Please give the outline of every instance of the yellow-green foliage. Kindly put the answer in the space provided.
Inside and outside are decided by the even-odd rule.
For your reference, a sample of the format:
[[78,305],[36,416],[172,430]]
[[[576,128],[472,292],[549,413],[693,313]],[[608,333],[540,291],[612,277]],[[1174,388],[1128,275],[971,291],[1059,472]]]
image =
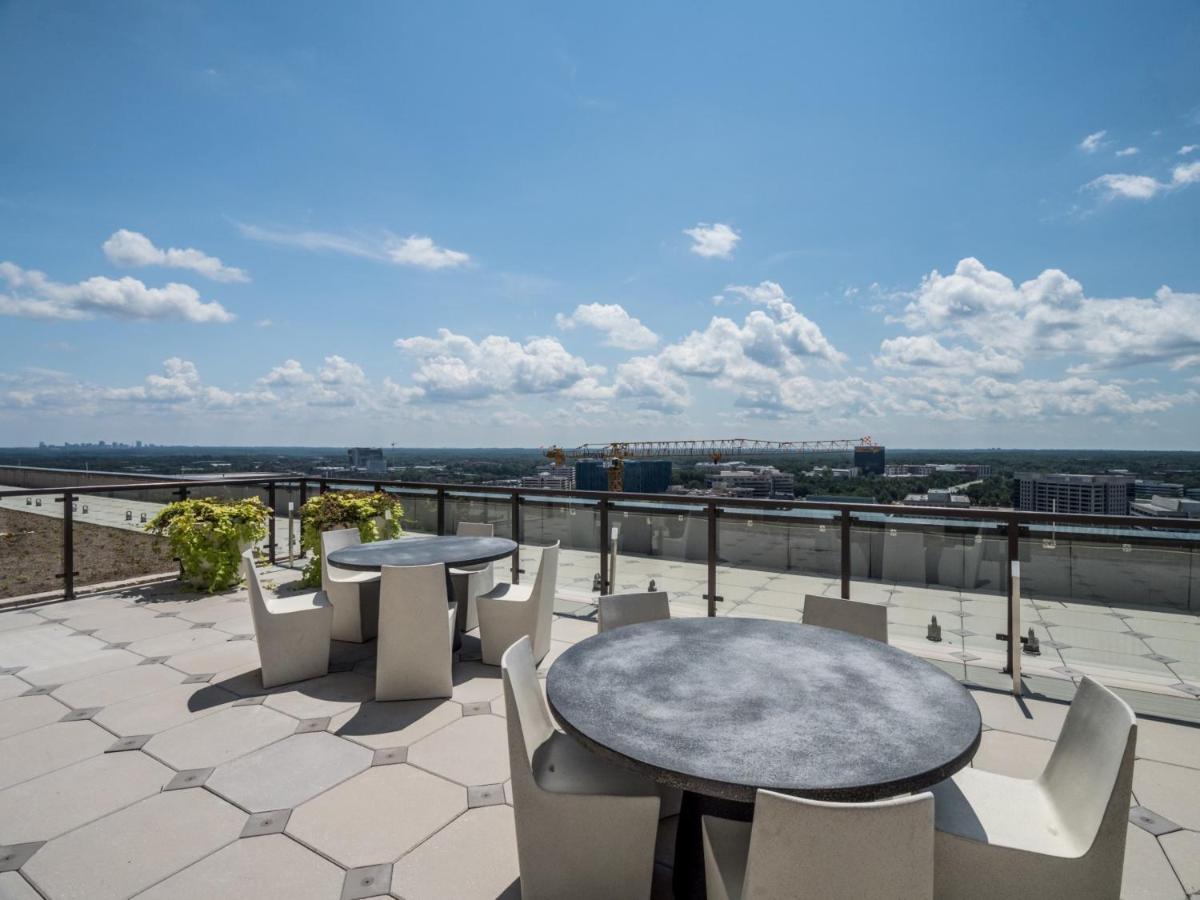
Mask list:
[[261,540],[267,536],[267,523],[272,512],[258,497],[239,500],[226,500],[214,498],[188,499],[167,504],[146,526],[146,530],[166,535],[173,553],[179,558],[185,579],[195,587],[214,592],[226,590],[240,582],[241,548]]
[[[322,532],[339,528],[357,527],[363,542],[399,537],[401,530],[400,522],[403,512],[400,500],[385,492],[332,491],[309,498],[301,508],[301,547],[311,555],[302,575],[301,584],[313,587],[321,585],[320,536]],[[385,519],[387,533],[382,533],[377,521],[380,517]]]

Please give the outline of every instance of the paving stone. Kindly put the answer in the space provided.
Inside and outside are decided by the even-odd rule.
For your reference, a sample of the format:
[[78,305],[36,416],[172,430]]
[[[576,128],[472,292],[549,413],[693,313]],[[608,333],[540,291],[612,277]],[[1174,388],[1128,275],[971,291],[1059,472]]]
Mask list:
[[1129,818],[1130,822],[1157,837],[1180,830],[1180,826],[1149,809],[1143,806],[1133,806],[1130,810]]
[[145,751],[178,769],[217,766],[265,746],[292,734],[295,728],[294,720],[275,711],[261,706],[231,707],[178,726],[155,736],[146,746]]
[[22,693],[17,696],[21,697],[30,697],[41,696],[50,694],[59,687],[57,685],[43,685],[27,687]]
[[0,657],[8,667],[26,667],[34,669],[62,665],[90,657],[102,648],[103,642],[93,638],[83,637],[67,641],[62,639],[74,633],[65,626],[49,623],[34,629],[18,629],[0,633]]
[[259,695],[259,696],[242,698],[234,702],[233,705],[239,707],[244,706],[263,705],[267,697]]
[[372,860],[395,860],[466,810],[466,791],[461,787],[407,765],[389,765],[370,768],[295,809],[287,828],[289,834],[347,867],[370,865]]
[[34,730],[15,735],[0,742],[0,789],[23,782],[103,752],[112,741],[112,735],[91,722],[51,723]]
[[354,708],[359,704],[374,698],[374,679],[350,672],[343,672],[299,683],[284,691],[271,694],[266,701],[266,705],[301,719],[326,716],[330,717]]
[[251,812],[295,807],[370,766],[372,757],[370,750],[322,731],[315,734],[298,734],[220,766],[206,784],[208,788]]
[[165,656],[157,656],[153,657],[147,657],[141,661],[138,665],[153,665],[166,663],[169,657]]
[[101,707],[76,708],[69,711],[58,720],[64,722],[82,721],[91,720],[95,715],[101,711]]
[[227,635],[212,630],[204,631],[195,631],[188,629],[173,632],[145,640],[132,643],[129,650],[147,656],[161,656],[168,657],[179,655],[227,640]]
[[446,896],[446,885],[452,885],[455,900],[489,900],[519,896],[519,873],[513,812],[509,806],[502,805],[470,810],[397,862],[393,870],[392,887],[395,895],[411,900],[432,900]]
[[5,701],[19,696],[29,689],[30,685],[24,681],[12,675],[4,675],[0,674],[0,701]]
[[253,841],[238,841],[176,874],[138,896],[138,900],[209,900],[220,897],[266,900],[331,900],[339,896],[344,877],[341,869],[281,835],[269,835]]
[[506,803],[503,784],[472,786],[467,789],[468,799],[468,808],[474,808]]
[[1131,824],[1127,832],[1125,861],[1120,895],[1123,900],[1183,900],[1186,896],[1179,880],[1158,841],[1154,836]]
[[334,733],[374,749],[380,749],[402,745],[409,746],[417,740],[461,718],[461,706],[457,703],[434,700],[378,702],[363,703],[357,708],[332,717],[330,728]]
[[477,701],[463,704],[463,716],[470,716],[488,714],[491,712],[491,703],[487,701]]
[[292,812],[292,809],[280,809],[251,814],[241,833],[240,838],[266,836],[264,835],[283,833]]
[[154,736],[151,734],[144,734],[140,735],[133,735],[120,738],[106,749],[105,753],[109,753],[126,752],[139,750]]
[[413,764],[464,785],[480,785],[501,783],[509,777],[506,724],[502,719],[492,716],[476,716],[462,719],[409,746],[408,761]]
[[244,824],[245,814],[205,790],[184,790],[157,794],[51,841],[25,866],[25,874],[55,900],[123,900],[235,840]]
[[235,667],[246,665],[259,666],[258,648],[256,644],[243,642],[231,642],[227,640],[220,643],[172,656],[169,663],[172,667],[190,674],[196,674],[210,672],[222,672]]
[[44,846],[45,841],[36,841],[0,846],[0,872],[9,872],[18,870],[28,862],[38,850]]
[[1176,765],[1200,769],[1200,727],[1185,727],[1175,724],[1169,724],[1145,718],[1139,718],[1136,751],[1137,758],[1147,758]]
[[216,673],[205,673],[203,674],[193,674],[183,679],[183,684],[190,684],[209,683]]
[[67,709],[62,703],[47,695],[14,696],[14,698],[0,701],[0,740],[59,720]]
[[1188,829],[1200,831],[1200,781],[1195,770],[1144,759],[1135,761],[1134,778],[1134,791],[1142,805]]
[[391,748],[375,750],[373,756],[371,764],[373,766],[401,764],[407,761],[407,747],[399,747],[397,748]]
[[162,791],[172,791],[203,787],[214,771],[213,768],[182,769],[163,786]]
[[2,872],[0,876],[0,897],[4,900],[43,900],[42,896],[36,892],[18,872]]
[[207,684],[180,684],[161,691],[137,697],[106,707],[95,717],[95,721],[119,735],[156,734],[195,719],[211,714],[236,700],[236,695]]
[[482,701],[490,701],[502,693],[503,689],[499,668],[484,665],[480,663],[464,662],[454,666],[453,677],[454,684],[452,698],[460,703]]
[[101,674],[95,677],[65,685],[57,689],[54,695],[63,702],[75,708],[98,706],[103,707],[135,697],[143,696],[179,684],[184,676],[163,666],[133,666]]
[[350,870],[346,873],[340,900],[361,900],[375,896],[379,896],[380,891],[387,891],[390,886],[392,874],[392,864],[377,864]]
[[0,843],[16,843],[32,840],[48,840],[159,792],[162,784],[173,775],[170,769],[142,754],[125,753],[95,756],[0,791]]
[[316,718],[303,719],[296,725],[295,734],[302,734],[326,731],[330,726],[330,717],[318,717]]
[[1188,895],[1200,892],[1200,833],[1192,831],[1178,831],[1173,833],[1164,835],[1160,838],[1160,843]]

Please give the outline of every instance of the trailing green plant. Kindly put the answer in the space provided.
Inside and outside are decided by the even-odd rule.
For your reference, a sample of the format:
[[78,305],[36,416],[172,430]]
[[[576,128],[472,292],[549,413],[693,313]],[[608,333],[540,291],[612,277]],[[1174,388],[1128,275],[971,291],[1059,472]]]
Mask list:
[[320,536],[322,532],[342,528],[357,527],[363,543],[397,537],[401,534],[402,504],[396,497],[385,492],[331,491],[309,498],[301,508],[301,548],[309,553],[309,560],[304,569],[300,583],[305,586],[316,587],[321,585],[321,565]]
[[144,528],[148,531],[166,535],[172,552],[180,561],[184,579],[194,587],[211,592],[223,591],[237,584],[241,578],[241,552],[267,536],[267,524],[272,511],[256,497],[242,500],[226,500],[214,498],[198,498],[178,501],[165,505]]

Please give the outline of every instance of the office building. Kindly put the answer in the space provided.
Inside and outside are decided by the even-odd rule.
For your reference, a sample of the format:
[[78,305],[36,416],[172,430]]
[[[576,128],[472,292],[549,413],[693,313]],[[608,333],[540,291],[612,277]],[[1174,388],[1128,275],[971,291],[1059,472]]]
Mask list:
[[1153,497],[1184,497],[1184,484],[1142,479],[1137,479],[1134,483],[1134,496],[1138,499],[1149,499]]
[[1149,499],[1135,499],[1130,506],[1130,515],[1159,518],[1179,518],[1196,519],[1200,518],[1200,500],[1188,499],[1177,497],[1155,496]]
[[865,475],[883,475],[885,470],[885,447],[878,445],[862,445],[854,448],[854,467]]
[[705,476],[706,488],[711,492],[727,496],[784,499],[794,499],[794,475],[785,473],[771,466],[753,466],[737,463],[728,468]]
[[1126,515],[1133,495],[1134,479],[1131,475],[1099,475],[1056,473],[1018,473],[1018,509],[1025,511],[1052,512],[1079,514]]
[[381,448],[367,448],[359,447],[348,449],[349,468],[353,471],[371,474],[387,474],[386,462]]

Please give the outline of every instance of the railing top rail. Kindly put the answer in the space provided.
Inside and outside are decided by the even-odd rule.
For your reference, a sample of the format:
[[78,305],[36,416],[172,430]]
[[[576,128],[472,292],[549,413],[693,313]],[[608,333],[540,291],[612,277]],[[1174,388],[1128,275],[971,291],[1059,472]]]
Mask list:
[[80,496],[109,493],[206,488],[225,486],[264,486],[304,482],[373,487],[377,485],[396,491],[443,492],[447,495],[488,494],[511,498],[574,499],[595,502],[669,504],[674,507],[717,508],[722,511],[778,511],[803,510],[914,517],[1024,525],[1079,525],[1100,528],[1133,528],[1149,530],[1200,531],[1200,519],[1033,512],[1007,509],[942,507],[889,504],[633,493],[429,482],[397,481],[375,478],[307,476],[297,472],[260,477],[250,476],[213,479],[188,479],[108,485],[83,485],[46,488],[12,489],[0,491],[0,497],[71,494]]

